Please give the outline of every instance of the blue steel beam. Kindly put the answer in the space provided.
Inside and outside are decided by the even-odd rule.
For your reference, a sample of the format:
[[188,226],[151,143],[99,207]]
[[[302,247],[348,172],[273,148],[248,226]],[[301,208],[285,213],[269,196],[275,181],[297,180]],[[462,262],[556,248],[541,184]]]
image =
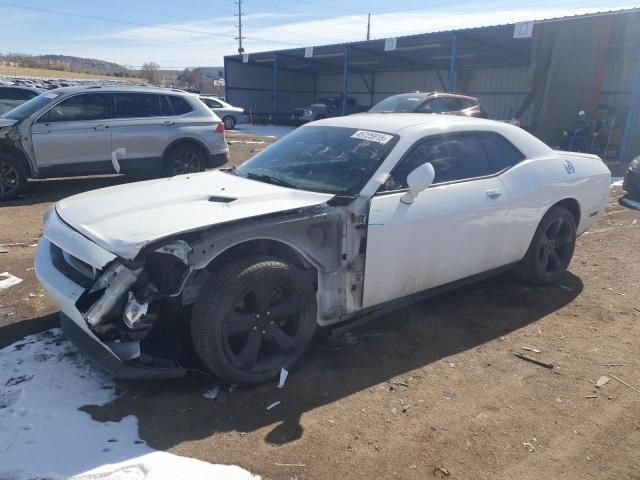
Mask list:
[[272,121],[276,121],[278,113],[278,56],[276,55],[273,62],[273,106]]
[[636,66],[635,76],[629,101],[629,106],[619,150],[619,160],[623,162],[630,161],[632,160],[628,157],[633,153],[630,153],[633,121],[633,118],[640,105],[640,54],[639,54]]
[[342,116],[346,115],[347,111],[347,104],[348,82],[348,65],[349,47],[344,46],[344,55],[343,78],[343,85],[342,108]]
[[224,91],[225,95],[225,101],[230,102],[228,95],[228,84],[229,86],[228,79],[228,68],[227,59],[225,56],[223,59],[223,68],[225,87]]
[[457,35],[453,34],[452,36],[451,55],[449,73],[448,87],[448,91],[450,92],[454,91],[455,87],[456,77],[456,66],[457,44]]

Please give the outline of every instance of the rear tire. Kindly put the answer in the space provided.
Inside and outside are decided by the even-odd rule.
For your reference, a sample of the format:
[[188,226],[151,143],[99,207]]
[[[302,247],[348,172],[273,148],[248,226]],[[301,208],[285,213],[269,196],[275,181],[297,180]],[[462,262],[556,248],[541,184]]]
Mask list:
[[527,283],[538,286],[542,286],[554,284],[561,280],[569,265],[575,248],[576,236],[576,222],[570,211],[563,207],[557,206],[551,209],[543,218],[538,226],[526,255],[515,269],[516,275]]
[[232,130],[235,128],[236,122],[235,118],[232,116],[227,116],[223,118],[223,121],[225,129],[226,130]]
[[7,201],[15,199],[25,190],[27,182],[27,171],[23,162],[10,155],[0,154],[0,201]]
[[191,321],[192,340],[195,350],[205,365],[221,379],[232,384],[259,384],[276,378],[282,368],[289,370],[303,355],[312,339],[316,328],[316,300],[315,291],[307,276],[301,269],[282,260],[267,256],[254,256],[232,262],[218,270],[204,289],[193,310]]
[[187,144],[179,145],[172,148],[165,157],[164,168],[166,176],[171,176],[194,173],[204,171],[206,166],[206,159],[201,149],[193,145]]

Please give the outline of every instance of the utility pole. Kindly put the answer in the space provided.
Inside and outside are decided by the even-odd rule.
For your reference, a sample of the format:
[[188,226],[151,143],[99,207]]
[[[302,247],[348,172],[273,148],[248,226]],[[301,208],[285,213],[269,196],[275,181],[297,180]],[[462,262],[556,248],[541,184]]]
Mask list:
[[371,21],[370,23],[371,18],[371,14],[369,12],[368,16],[367,27],[367,31],[366,40],[369,41],[370,39],[370,31]]
[[245,52],[242,43],[243,39],[245,39],[242,34],[242,14],[243,16],[242,7],[242,0],[238,0],[235,2],[238,7],[238,13],[233,15],[238,17],[238,22],[237,26],[238,30],[238,36],[234,38],[238,41],[238,53],[241,55]]

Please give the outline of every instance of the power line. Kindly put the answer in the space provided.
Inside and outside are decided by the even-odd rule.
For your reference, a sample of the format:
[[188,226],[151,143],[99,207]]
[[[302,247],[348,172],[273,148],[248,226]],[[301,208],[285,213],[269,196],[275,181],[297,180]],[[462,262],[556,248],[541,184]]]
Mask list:
[[[80,14],[71,12],[56,10],[40,7],[33,7],[15,4],[8,2],[0,1],[0,5],[11,7],[21,10],[29,10],[75,17],[128,25],[140,27],[144,27],[156,29],[195,34],[205,36],[214,36],[232,38],[237,39],[233,34],[227,34],[216,32],[209,32],[202,30],[197,30],[185,28],[174,27],[166,25],[159,25],[137,22],[133,22],[125,20],[113,19],[95,15]],[[296,43],[256,37],[250,37],[255,40],[292,46],[296,46],[300,44]]]

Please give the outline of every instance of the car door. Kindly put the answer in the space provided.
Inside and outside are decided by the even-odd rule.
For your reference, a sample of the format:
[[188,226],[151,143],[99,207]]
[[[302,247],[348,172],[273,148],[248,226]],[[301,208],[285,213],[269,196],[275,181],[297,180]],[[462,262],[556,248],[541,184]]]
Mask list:
[[[371,200],[368,220],[363,307],[368,307],[460,280],[505,265],[503,250],[505,227],[508,217],[509,200],[499,178],[494,175],[485,152],[476,134],[455,134],[427,138],[417,144],[395,167],[384,187]],[[406,190],[406,176],[418,166],[430,161],[436,173],[433,185],[419,194],[412,204],[403,204],[400,199]]]
[[112,135],[112,147],[114,152],[119,150],[118,160],[123,170],[146,170],[161,167],[162,156],[175,127],[175,122],[171,117],[173,113],[167,97],[161,94],[152,93],[116,92],[114,96],[114,114],[110,124]]
[[66,98],[55,105],[37,119],[31,129],[33,145],[37,164],[43,171],[54,170],[62,174],[89,173],[107,172],[111,170],[111,134],[107,124],[110,114],[111,95],[107,93],[83,93]]

